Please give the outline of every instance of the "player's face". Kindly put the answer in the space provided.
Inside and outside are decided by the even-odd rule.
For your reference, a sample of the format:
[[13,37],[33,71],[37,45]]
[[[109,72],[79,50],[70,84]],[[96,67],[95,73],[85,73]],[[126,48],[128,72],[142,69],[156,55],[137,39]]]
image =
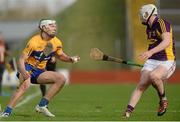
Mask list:
[[47,33],[48,33],[49,36],[54,37],[55,36],[57,31],[57,27],[55,23],[51,23],[53,24],[50,24],[46,26],[44,31]]
[[146,22],[148,20],[146,18],[148,17],[147,13],[140,13],[139,16],[141,22]]

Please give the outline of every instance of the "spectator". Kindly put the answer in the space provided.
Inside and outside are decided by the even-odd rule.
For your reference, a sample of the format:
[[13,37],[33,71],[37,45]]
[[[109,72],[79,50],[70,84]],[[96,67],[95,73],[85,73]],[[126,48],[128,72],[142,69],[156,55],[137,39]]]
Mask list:
[[1,31],[0,34],[0,96],[4,95],[2,93],[2,81],[3,73],[5,69],[5,60],[6,56],[10,55],[9,54],[8,50],[9,52],[9,48],[7,44],[8,43],[5,43],[2,33]]

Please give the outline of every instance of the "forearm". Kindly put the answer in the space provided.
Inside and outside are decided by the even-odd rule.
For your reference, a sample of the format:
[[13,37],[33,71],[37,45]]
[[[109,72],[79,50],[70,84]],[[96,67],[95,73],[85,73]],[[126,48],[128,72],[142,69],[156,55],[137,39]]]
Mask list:
[[159,52],[165,49],[169,46],[170,42],[169,40],[163,40],[159,45],[149,51],[153,54],[154,54]]
[[20,57],[18,64],[19,62],[19,71],[21,72],[25,71],[25,60],[24,57],[23,59],[21,55],[21,59]]
[[61,61],[73,63],[73,62],[71,57],[64,53],[63,53],[59,56],[58,57]]

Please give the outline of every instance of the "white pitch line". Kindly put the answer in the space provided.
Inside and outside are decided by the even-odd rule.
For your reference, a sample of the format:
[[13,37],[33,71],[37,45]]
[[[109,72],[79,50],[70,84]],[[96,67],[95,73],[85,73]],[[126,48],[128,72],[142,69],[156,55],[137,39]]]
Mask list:
[[33,94],[28,96],[23,100],[16,105],[16,109],[17,108],[25,104],[31,100],[41,94],[39,93],[41,92],[37,92]]

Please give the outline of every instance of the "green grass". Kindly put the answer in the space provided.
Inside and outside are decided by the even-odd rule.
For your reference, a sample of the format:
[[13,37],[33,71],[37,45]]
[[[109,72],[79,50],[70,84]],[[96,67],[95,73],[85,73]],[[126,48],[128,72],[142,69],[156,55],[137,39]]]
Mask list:
[[[125,109],[132,91],[135,87],[135,85],[125,84],[98,84],[94,85],[84,84],[77,84],[75,85],[71,85],[64,87],[62,91],[49,103],[49,109],[57,116],[54,118],[49,118],[35,112],[34,109],[40,98],[40,96],[37,97],[25,104],[18,108],[14,109],[12,116],[8,118],[4,118],[1,120],[11,120],[15,121],[25,120],[23,121],[30,120],[40,120],[53,121],[57,120],[74,121],[112,121],[123,120],[121,116]],[[180,98],[179,93],[180,85],[166,84],[167,95],[169,100],[169,107],[167,112],[164,116],[160,117],[156,116],[156,112],[158,104],[158,98],[154,89],[151,87],[147,90],[138,104],[133,115],[127,120],[153,120],[157,121],[162,120],[180,120],[180,109],[179,111],[180,106],[179,102]],[[32,87],[25,96],[32,94],[40,89]],[[7,97],[3,97],[1,103],[4,108],[9,98]]]

